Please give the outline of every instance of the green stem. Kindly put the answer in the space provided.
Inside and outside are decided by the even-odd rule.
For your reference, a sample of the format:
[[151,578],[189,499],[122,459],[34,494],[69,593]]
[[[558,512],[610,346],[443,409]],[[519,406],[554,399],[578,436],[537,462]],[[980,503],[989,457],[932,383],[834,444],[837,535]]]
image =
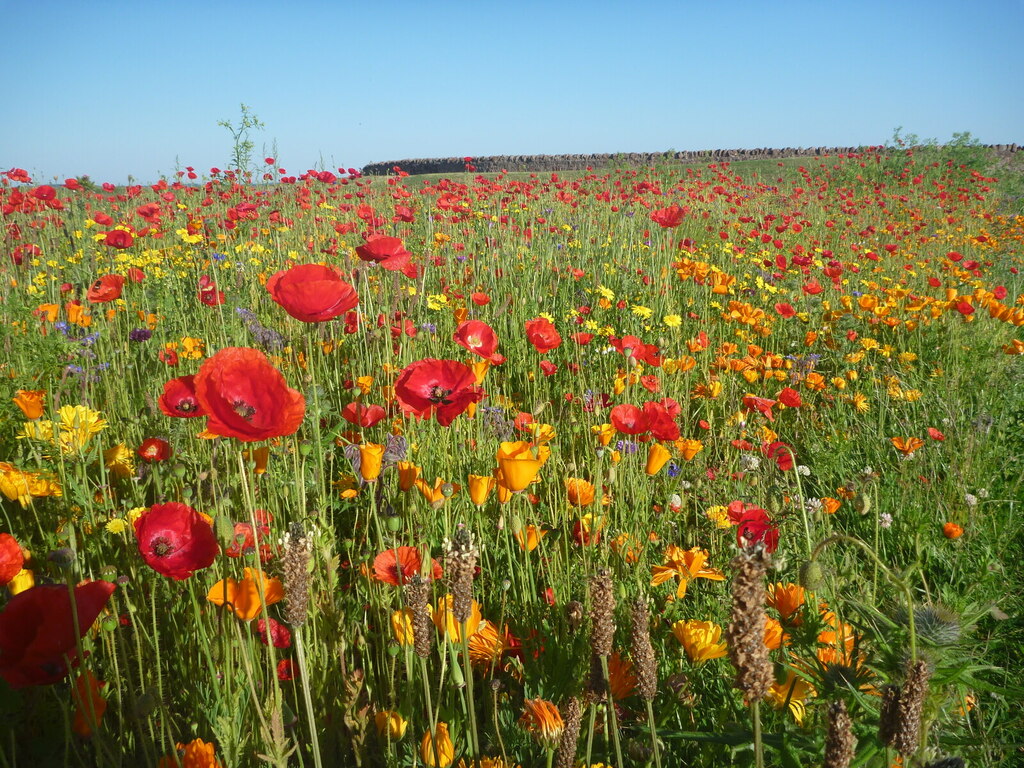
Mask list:
[[470,728],[470,748],[471,756],[475,758],[480,754],[480,747],[476,719],[474,684],[469,649],[469,641],[466,621],[461,623],[461,627],[463,664],[468,700],[468,716]]
[[309,726],[315,768],[322,768],[321,756],[309,682],[308,668],[306,662],[305,650],[301,626],[295,626],[293,630],[301,683]]
[[648,722],[651,734],[651,744],[656,768],[661,768],[660,754],[657,735],[652,702],[651,700],[645,700],[646,706]]
[[760,711],[760,701],[754,701],[751,706],[751,710],[753,721],[753,736],[756,768],[765,768],[762,739]]
[[608,711],[611,719],[611,727],[616,756],[617,765],[621,766],[625,765],[622,755],[616,711],[613,697],[611,689],[608,662],[608,657],[603,655],[598,658],[600,658],[602,670],[608,690],[607,695],[608,699],[607,704]]

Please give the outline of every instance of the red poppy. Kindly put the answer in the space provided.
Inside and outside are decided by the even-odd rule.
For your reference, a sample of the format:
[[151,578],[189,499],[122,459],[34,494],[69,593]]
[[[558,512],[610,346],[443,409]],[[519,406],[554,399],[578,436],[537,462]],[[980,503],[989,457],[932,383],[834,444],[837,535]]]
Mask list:
[[642,434],[648,431],[650,427],[650,418],[644,410],[632,404],[621,404],[614,407],[610,413],[610,420],[613,427],[620,433],[634,435]]
[[505,357],[497,353],[497,349],[499,342],[496,334],[488,324],[479,320],[467,320],[459,325],[453,336],[453,340],[464,348],[497,365],[505,362]]
[[764,446],[762,450],[765,456],[775,462],[780,471],[786,472],[792,470],[794,465],[794,457],[792,447],[785,443],[780,441],[775,441]]
[[770,422],[775,420],[771,409],[777,401],[752,395],[747,395],[742,398],[742,403],[747,412],[757,411],[764,415]]
[[158,400],[158,405],[164,414],[171,417],[186,418],[203,417],[205,413],[200,405],[195,393],[194,376],[189,375],[172,379],[165,383],[163,393]]
[[674,204],[669,207],[652,211],[649,218],[663,228],[673,228],[679,226],[687,212],[687,209]]
[[137,455],[146,462],[156,462],[165,461],[173,455],[173,450],[167,441],[159,438],[150,437],[144,440],[137,450]]
[[628,335],[621,338],[611,337],[608,342],[618,351],[635,362],[644,362],[656,367],[660,367],[661,363],[658,346],[646,344],[636,336]]
[[268,524],[270,516],[262,510],[256,510],[256,523],[255,536],[252,524],[247,522],[239,522],[234,525],[232,544],[223,552],[227,557],[236,558],[253,555],[258,550],[260,561],[265,563],[273,559],[273,552],[266,540],[270,535],[271,530]]
[[261,618],[254,624],[254,631],[257,636],[264,645],[268,644],[267,638],[268,634],[267,622],[269,622],[269,633],[271,641],[274,647],[280,649],[289,648],[291,645],[291,636],[290,631],[287,626],[272,618],[267,619]]
[[786,319],[793,318],[796,314],[796,310],[788,303],[776,303],[774,308],[780,316]]
[[294,680],[298,674],[298,668],[291,659],[281,659],[277,665],[277,674],[279,681],[286,682]]
[[490,297],[487,293],[479,292],[475,292],[471,294],[470,298],[473,303],[479,306],[486,306],[491,301]]
[[[375,579],[394,586],[401,586],[413,576],[421,573],[422,559],[418,549],[410,546],[401,546],[396,548],[383,551],[375,558],[373,567]],[[441,567],[437,561],[432,559],[431,564],[432,579],[440,579],[443,574]]]
[[18,542],[13,536],[7,533],[0,533],[0,586],[6,585],[21,571],[24,565],[24,555]]
[[669,411],[662,403],[652,401],[644,404],[643,412],[648,424],[648,428],[655,439],[659,440],[674,441],[680,437],[680,430]]
[[165,347],[166,348],[160,350],[158,354],[158,359],[170,367],[178,366],[179,361],[179,357],[176,351]]
[[103,241],[105,245],[118,249],[125,249],[131,246],[134,241],[133,235],[129,232],[124,230],[116,229],[106,233]]
[[793,408],[799,408],[802,404],[800,393],[788,386],[780,391],[777,397],[779,402],[788,407]]
[[544,376],[550,376],[557,372],[557,365],[547,360],[542,360],[539,365],[542,372]]
[[199,280],[198,287],[198,297],[201,302],[208,306],[217,306],[225,303],[225,295],[223,291],[217,290],[216,283],[207,275],[202,275]]
[[299,427],[305,414],[305,400],[302,394],[288,387],[284,376],[271,365],[263,353],[256,349],[231,347],[219,351],[203,363],[194,380],[196,396],[208,418],[207,430],[218,435],[237,438],[243,441],[256,441],[293,434]]
[[365,244],[356,248],[356,254],[362,260],[378,263],[386,269],[393,271],[401,271],[409,277],[414,279],[417,275],[416,266],[410,262],[411,255],[404,247],[402,239],[388,236],[377,236],[369,238]]
[[410,364],[400,374],[395,384],[395,394],[403,410],[423,418],[435,414],[439,425],[447,426],[472,403],[479,402],[484,396],[483,390],[477,386],[474,372],[470,367],[456,361],[428,358]]
[[384,408],[379,405],[367,405],[357,402],[352,402],[345,406],[342,410],[341,414],[344,419],[353,424],[363,428],[368,428],[373,426],[385,418],[387,414]]
[[355,289],[341,277],[335,269],[317,264],[305,264],[277,272],[268,280],[266,287],[272,298],[291,316],[305,323],[324,322],[337,317],[355,308],[360,303]]
[[742,548],[749,547],[759,543],[763,544],[768,553],[774,553],[778,547],[779,537],[779,530],[772,523],[768,514],[763,510],[759,509],[747,513],[741,520],[737,528],[737,544]]
[[552,323],[545,318],[540,317],[526,321],[525,326],[527,338],[539,353],[545,353],[560,346],[563,341],[558,331]]
[[145,277],[145,273],[139,267],[132,267],[128,269],[126,274],[127,278],[136,283],[140,283],[144,281]]
[[939,430],[930,426],[927,430],[927,432],[930,438],[937,441],[941,441],[945,440],[945,435]]
[[97,279],[91,284],[87,293],[87,300],[93,303],[106,303],[117,299],[121,296],[125,278],[119,275],[106,275]]
[[581,346],[588,345],[593,338],[595,334],[582,332],[573,333],[571,337],[574,342]]
[[77,654],[77,640],[86,634],[107,603],[116,585],[106,581],[93,581],[74,587],[74,608],[67,585],[49,585],[35,586],[12,597],[0,615],[0,676],[13,688],[56,683],[68,675],[67,660],[73,660]]
[[211,523],[191,507],[179,502],[169,502],[153,506],[136,520],[134,525],[139,551],[145,562],[160,574],[176,580],[188,579],[196,571],[212,564],[218,551],[218,545]]

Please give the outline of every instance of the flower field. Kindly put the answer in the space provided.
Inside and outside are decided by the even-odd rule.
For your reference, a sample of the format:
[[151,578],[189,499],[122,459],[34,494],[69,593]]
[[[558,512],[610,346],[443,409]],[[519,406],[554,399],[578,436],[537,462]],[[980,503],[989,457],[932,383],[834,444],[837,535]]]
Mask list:
[[143,187],[41,182],[18,168],[1,175],[0,388],[0,753],[3,766],[647,766],[996,766],[1022,759],[1020,641],[1024,420],[1024,226],[995,172],[936,151],[876,149],[760,167],[720,164],[546,174],[362,177],[351,169],[291,174],[268,157],[262,180],[214,169]]

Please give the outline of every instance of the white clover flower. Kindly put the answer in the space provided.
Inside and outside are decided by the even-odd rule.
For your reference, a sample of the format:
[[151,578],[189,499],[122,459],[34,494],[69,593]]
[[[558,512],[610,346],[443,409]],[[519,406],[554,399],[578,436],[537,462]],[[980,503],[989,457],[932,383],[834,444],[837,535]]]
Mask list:
[[821,500],[817,498],[811,498],[806,500],[805,505],[808,511],[814,514],[820,513],[823,507]]
[[811,475],[811,471],[809,467],[805,465],[798,465],[796,468],[797,473],[802,476],[806,477]]
[[889,529],[892,525],[893,519],[892,515],[888,513],[882,513],[879,517],[879,523],[881,528],[885,529]]
[[987,499],[989,496],[989,491],[985,488],[980,488],[977,492],[977,497],[981,499]]
[[967,492],[964,496],[965,503],[970,507],[975,507],[978,503],[977,497]]
[[740,458],[739,464],[741,471],[756,471],[760,465],[760,458],[747,454],[742,454]]

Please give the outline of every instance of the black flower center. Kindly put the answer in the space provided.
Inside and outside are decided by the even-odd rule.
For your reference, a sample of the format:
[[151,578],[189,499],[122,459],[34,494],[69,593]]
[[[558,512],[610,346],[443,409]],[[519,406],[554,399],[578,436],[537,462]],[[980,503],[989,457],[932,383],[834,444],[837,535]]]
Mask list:
[[177,405],[177,410],[184,413],[191,413],[197,409],[196,403],[190,400],[181,400]]
[[175,551],[175,547],[168,537],[161,536],[154,539],[152,543],[152,549],[155,555],[159,557],[164,557],[169,555]]
[[449,402],[446,398],[450,395],[453,390],[444,388],[435,385],[430,391],[429,399],[432,403],[439,404],[449,404]]
[[240,400],[236,400],[233,404],[234,411],[243,419],[247,421],[251,421],[256,412],[256,408],[253,406]]

